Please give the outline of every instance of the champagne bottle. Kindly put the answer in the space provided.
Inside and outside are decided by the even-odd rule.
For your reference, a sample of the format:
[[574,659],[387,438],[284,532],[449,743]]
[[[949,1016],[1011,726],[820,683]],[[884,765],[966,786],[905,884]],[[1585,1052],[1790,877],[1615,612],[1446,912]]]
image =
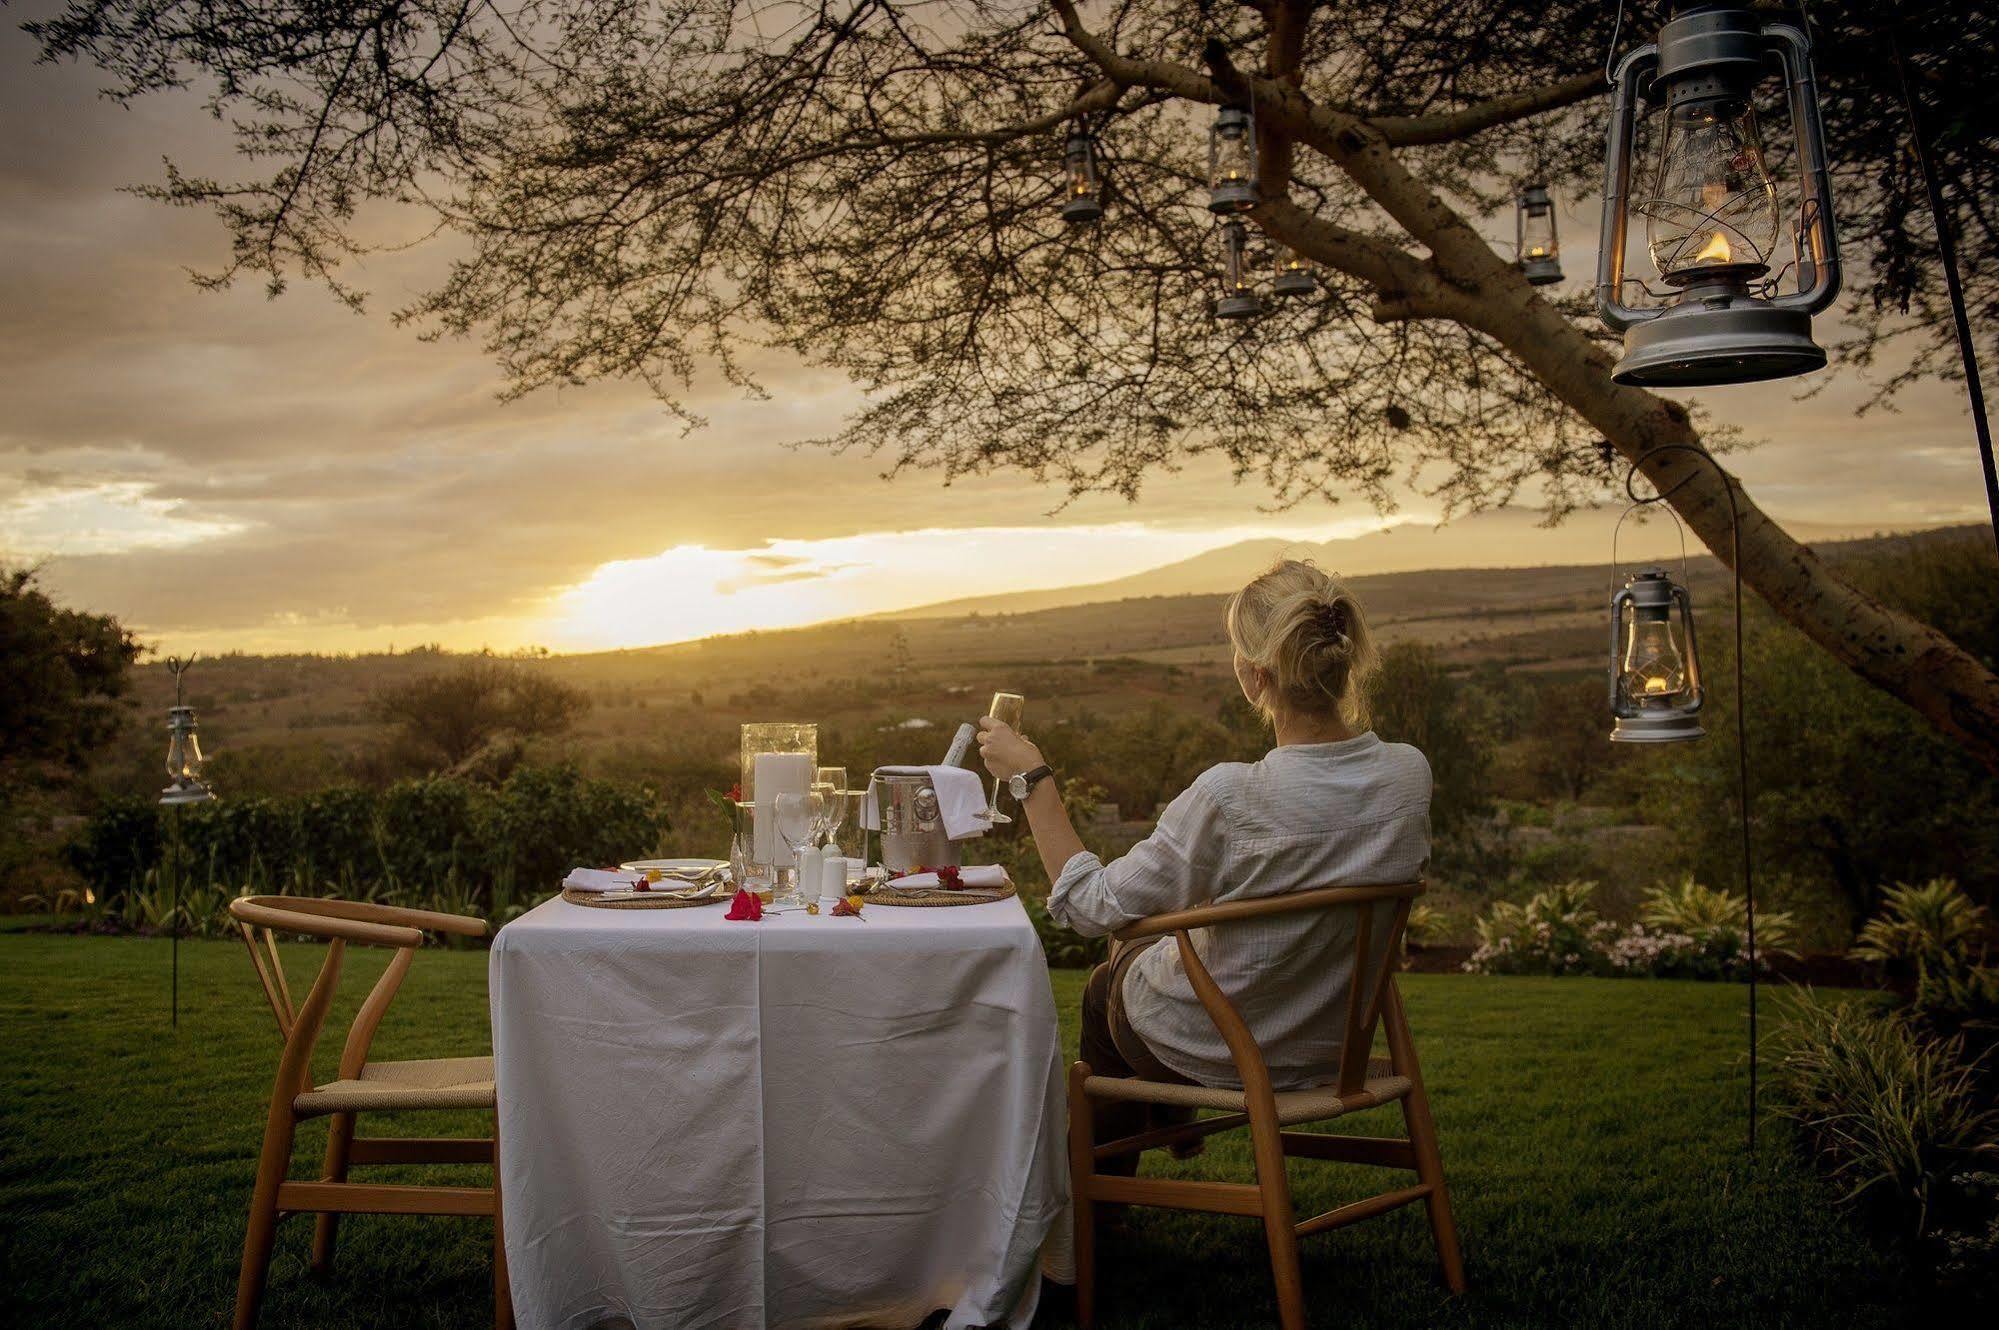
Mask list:
[[947,766],[958,766],[962,764],[974,741],[976,734],[976,727],[971,723],[963,723],[958,729],[941,764]]

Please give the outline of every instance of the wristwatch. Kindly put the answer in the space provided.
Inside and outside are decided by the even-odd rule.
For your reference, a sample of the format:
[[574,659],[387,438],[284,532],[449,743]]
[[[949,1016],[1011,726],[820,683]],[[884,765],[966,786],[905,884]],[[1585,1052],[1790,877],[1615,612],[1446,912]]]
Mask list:
[[1016,802],[1024,803],[1039,782],[1053,775],[1052,768],[1045,763],[1031,770],[1015,774],[1009,778],[1009,788]]

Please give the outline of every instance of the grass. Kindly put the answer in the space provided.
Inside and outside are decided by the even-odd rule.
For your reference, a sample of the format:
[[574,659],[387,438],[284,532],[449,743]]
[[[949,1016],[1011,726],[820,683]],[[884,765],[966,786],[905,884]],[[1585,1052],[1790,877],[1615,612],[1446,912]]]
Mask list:
[[[1420,1207],[1306,1242],[1304,1264],[1315,1324],[1329,1326],[1890,1326],[1917,1316],[1893,1263],[1866,1245],[1832,1207],[1831,1194],[1772,1130],[1756,1164],[1743,1155],[1742,989],[1667,982],[1413,976],[1404,981],[1457,1202],[1473,1291],[1454,1301],[1441,1292]],[[217,1325],[227,1321],[253,1164],[278,1040],[239,945],[183,943],[180,1026],[167,1024],[168,945],[162,940],[0,935],[0,1321],[35,1326]],[[478,1326],[490,1324],[488,1229],[482,1222],[364,1217],[346,1222],[336,1278],[319,1284],[304,1270],[311,1226],[296,1220],[281,1228],[263,1326]],[[1269,1324],[1273,1310],[1256,1222],[1141,1211],[1103,1246],[1101,1307],[1110,1325],[1206,1328]],[[377,1044],[382,1058],[463,1053],[487,1048],[484,952],[436,951],[420,958]],[[1322,1208],[1363,1193],[1366,1170],[1301,1164],[1294,1175],[1301,1207]],[[1246,1167],[1245,1149],[1231,1136],[1194,1162],[1147,1166],[1219,1177]],[[354,952],[337,1030],[385,955]],[[1071,1048],[1082,974],[1063,970],[1054,984]],[[457,1123],[409,1120],[403,1131],[474,1130],[474,1117]],[[295,992],[315,959],[309,947],[289,952]],[[1351,1119],[1359,1130],[1391,1128],[1392,1110]],[[322,1128],[308,1128],[298,1158],[315,1159]],[[1037,1324],[1068,1324],[1052,1305]]]

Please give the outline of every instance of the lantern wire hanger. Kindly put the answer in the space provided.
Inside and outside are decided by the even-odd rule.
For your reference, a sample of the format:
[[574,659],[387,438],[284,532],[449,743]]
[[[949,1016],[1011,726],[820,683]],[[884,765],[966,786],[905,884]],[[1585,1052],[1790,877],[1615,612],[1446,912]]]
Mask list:
[[[1641,496],[1635,483],[1646,462],[1670,454],[1685,454],[1711,469],[1721,481],[1728,504],[1731,537],[1729,562],[1733,576],[1733,656],[1734,714],[1741,869],[1745,906],[1748,993],[1748,1149],[1752,1155],[1756,1151],[1758,1107],[1758,989],[1755,904],[1751,850],[1749,765],[1747,753],[1743,634],[1743,590],[1740,553],[1740,520],[1734,480],[1706,448],[1691,444],[1665,443],[1648,448],[1629,464],[1623,484],[1630,503],[1613,532],[1613,577],[1616,571],[1616,538],[1625,518],[1640,509],[1662,504],[1695,478],[1692,471],[1665,489]],[[1686,576],[1685,528],[1667,507],[1680,533],[1683,582]],[[1617,656],[1612,654],[1613,692],[1616,688]],[[1617,593],[1612,597],[1613,616],[1621,614]],[[1683,598],[1682,605],[1690,631],[1692,620]],[[1699,737],[1698,730],[1678,737]],[[1613,617],[1613,649],[1617,620]]]

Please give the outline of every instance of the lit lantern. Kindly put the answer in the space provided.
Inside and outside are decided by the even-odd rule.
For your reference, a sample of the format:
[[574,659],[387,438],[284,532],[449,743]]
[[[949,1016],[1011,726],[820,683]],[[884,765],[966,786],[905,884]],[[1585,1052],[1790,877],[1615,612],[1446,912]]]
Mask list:
[[1638,572],[1612,597],[1610,629],[1610,694],[1615,723],[1610,739],[1625,742],[1667,742],[1704,737],[1698,716],[1704,697],[1699,672],[1690,599],[1686,589],[1656,567]]
[[1253,269],[1248,257],[1248,239],[1246,227],[1241,221],[1232,219],[1222,226],[1224,250],[1224,276],[1223,293],[1215,305],[1215,318],[1226,320],[1241,320],[1255,318],[1264,313],[1264,306],[1254,287]]
[[1064,149],[1065,199],[1061,212],[1062,219],[1073,224],[1089,223],[1099,219],[1103,212],[1100,196],[1100,182],[1095,141],[1085,125],[1079,122],[1070,127]]
[[1527,281],[1535,286],[1560,282],[1563,277],[1559,259],[1559,248],[1553,204],[1548,188],[1540,183],[1523,187],[1516,200],[1516,258]]
[[1313,262],[1296,251],[1286,248],[1277,262],[1272,285],[1273,294],[1280,297],[1303,297],[1315,294],[1318,288]]
[[1260,203],[1257,158],[1253,114],[1246,108],[1224,107],[1219,110],[1211,128],[1209,161],[1210,211],[1223,214],[1246,211]]
[[[1749,382],[1805,373],[1824,366],[1826,354],[1812,339],[1811,318],[1832,304],[1841,285],[1831,195],[1808,40],[1795,26],[1759,19],[1739,5],[1681,4],[1655,42],[1630,53],[1617,68],[1609,130],[1603,232],[1597,279],[1599,312],[1607,325],[1625,334],[1625,352],[1611,374],[1618,383],[1673,387]],[[1801,171],[1799,220],[1792,229],[1796,261],[1791,289],[1782,289],[1785,270],[1778,268],[1779,202],[1752,104],[1755,90],[1772,60],[1783,72]],[[1646,245],[1660,278],[1675,294],[1666,305],[1637,308],[1622,303],[1627,226],[1632,215],[1644,218]],[[1663,109],[1655,167],[1634,192],[1630,163],[1640,94]]]
[[213,798],[213,792],[201,779],[203,756],[200,749],[195,711],[184,703],[183,675],[193,663],[193,656],[184,662],[177,658],[169,658],[168,667],[175,681],[176,697],[168,716],[169,747],[165,766],[170,783],[162,790],[159,802],[164,805],[178,805],[204,802]]
[[160,803],[170,805],[205,802],[214,796],[201,779],[203,759],[200,749],[195,714],[193,707],[177,705],[169,709],[168,728],[170,738],[166,766],[171,783],[161,791]]

